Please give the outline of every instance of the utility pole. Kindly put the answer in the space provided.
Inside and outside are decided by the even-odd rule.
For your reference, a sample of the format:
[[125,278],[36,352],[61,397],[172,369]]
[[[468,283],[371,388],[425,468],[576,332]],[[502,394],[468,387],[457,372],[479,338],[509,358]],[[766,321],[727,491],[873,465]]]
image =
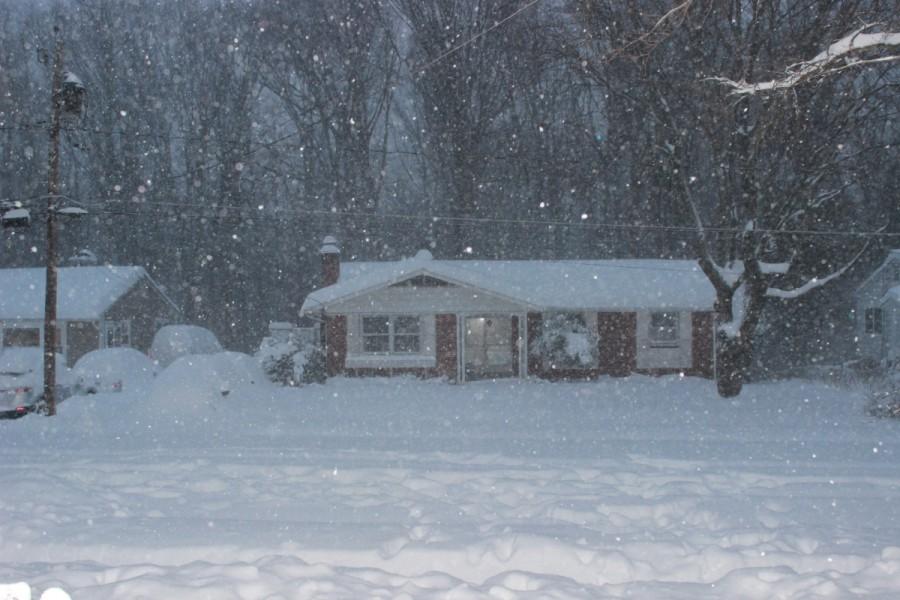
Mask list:
[[52,80],[52,106],[48,161],[48,187],[46,225],[46,269],[44,327],[44,383],[43,387],[48,416],[56,415],[56,354],[57,332],[57,284],[56,229],[56,212],[60,189],[59,175],[61,122],[63,103],[63,66],[64,48],[58,25],[53,27],[56,40]]

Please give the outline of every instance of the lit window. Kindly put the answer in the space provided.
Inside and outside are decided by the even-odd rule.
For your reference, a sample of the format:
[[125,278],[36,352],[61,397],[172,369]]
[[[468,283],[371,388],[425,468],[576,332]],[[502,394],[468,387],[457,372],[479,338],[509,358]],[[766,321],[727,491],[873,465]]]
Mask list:
[[421,329],[419,316],[367,316],[362,318],[363,351],[367,353],[388,353],[407,354],[418,353],[420,349],[420,337]]
[[678,346],[679,334],[680,317],[679,313],[673,312],[659,312],[650,314],[649,337],[652,345],[661,346]]

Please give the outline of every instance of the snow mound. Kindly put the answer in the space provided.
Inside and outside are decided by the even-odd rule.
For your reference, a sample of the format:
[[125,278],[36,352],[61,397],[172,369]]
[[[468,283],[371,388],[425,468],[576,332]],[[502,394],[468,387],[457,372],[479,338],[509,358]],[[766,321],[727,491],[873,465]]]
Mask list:
[[86,354],[76,362],[73,371],[74,376],[79,383],[84,384],[96,383],[100,389],[106,389],[115,382],[121,382],[121,390],[145,389],[151,384],[155,371],[155,367],[152,361],[145,355],[139,351],[132,348],[121,347],[96,350]]
[[217,411],[228,405],[224,400],[234,393],[252,396],[252,386],[265,386],[267,381],[256,360],[248,355],[235,352],[221,352],[214,354],[192,355],[179,358],[157,376],[149,394],[147,409],[163,416],[187,416]]
[[161,328],[154,337],[149,354],[150,358],[162,368],[167,367],[177,359],[184,356],[202,354],[211,354],[222,352],[223,348],[213,333],[206,328],[190,325],[170,325]]

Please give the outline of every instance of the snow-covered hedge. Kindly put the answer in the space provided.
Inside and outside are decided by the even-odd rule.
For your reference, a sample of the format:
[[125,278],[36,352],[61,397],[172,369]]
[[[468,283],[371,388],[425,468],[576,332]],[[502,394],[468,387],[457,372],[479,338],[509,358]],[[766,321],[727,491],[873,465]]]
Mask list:
[[544,316],[541,335],[533,351],[540,356],[548,367],[555,370],[562,369],[578,369],[589,368],[597,364],[598,356],[598,335],[588,327],[582,315],[578,313],[555,313]]

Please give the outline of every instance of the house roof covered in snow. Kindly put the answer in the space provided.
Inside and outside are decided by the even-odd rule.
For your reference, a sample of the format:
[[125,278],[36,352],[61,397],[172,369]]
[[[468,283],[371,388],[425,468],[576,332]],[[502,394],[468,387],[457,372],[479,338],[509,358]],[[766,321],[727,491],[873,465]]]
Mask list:
[[891,301],[900,303],[900,285],[898,285],[888,289],[886,293],[881,300],[881,304]]
[[857,288],[857,294],[864,293],[871,284],[876,281],[879,275],[890,265],[900,260],[900,248],[889,250],[887,255],[884,260]]
[[695,261],[635,259],[625,260],[503,261],[434,260],[421,252],[417,257],[393,262],[351,262],[342,264],[338,283],[310,293],[301,310],[306,313],[328,308],[328,304],[349,299],[421,275],[431,276],[453,284],[476,288],[517,303],[530,310],[581,310],[662,309],[711,310],[715,299],[714,289]]
[[[143,267],[129,266],[83,266],[58,268],[58,291],[57,318],[61,320],[97,320],[121,297],[142,279],[147,278],[153,287],[160,291]],[[19,268],[15,269],[0,269],[0,320],[43,320],[44,316],[46,272],[44,268]]]

